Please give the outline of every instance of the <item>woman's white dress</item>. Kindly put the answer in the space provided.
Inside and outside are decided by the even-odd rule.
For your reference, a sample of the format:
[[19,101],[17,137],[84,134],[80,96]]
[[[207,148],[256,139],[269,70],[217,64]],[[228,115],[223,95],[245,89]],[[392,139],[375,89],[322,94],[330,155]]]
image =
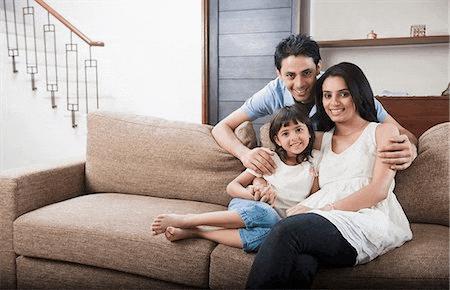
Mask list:
[[317,209],[342,199],[369,184],[371,180],[377,154],[376,138],[375,134],[378,123],[369,123],[355,143],[340,154],[333,153],[331,146],[334,129],[324,133],[321,150],[322,158],[318,168],[320,190],[301,203],[314,209],[310,212],[313,212],[326,218],[335,225],[346,239],[356,250],[358,254],[356,264],[366,263],[392,249],[401,245],[412,238],[412,233],[406,216],[393,191],[395,185],[393,180],[387,198],[370,208],[362,209],[357,212],[335,210],[331,211],[322,211]]

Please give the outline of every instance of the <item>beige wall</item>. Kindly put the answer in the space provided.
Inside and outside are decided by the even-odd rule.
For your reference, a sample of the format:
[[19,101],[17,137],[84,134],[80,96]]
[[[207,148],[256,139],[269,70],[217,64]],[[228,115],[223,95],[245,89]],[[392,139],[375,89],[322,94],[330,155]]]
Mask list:
[[[410,26],[416,24],[426,24],[427,35],[444,35],[449,34],[449,0],[395,0],[374,0],[370,1],[348,0],[324,0],[322,1],[312,1],[311,32],[315,40],[364,39],[371,30],[377,33],[379,38],[400,37],[410,37]],[[449,83],[449,44],[440,44],[436,45],[426,45],[352,48],[323,49],[322,54],[326,68],[341,61],[348,61],[356,63],[363,69],[370,81],[375,94],[380,95],[385,91],[411,95],[440,95]]]

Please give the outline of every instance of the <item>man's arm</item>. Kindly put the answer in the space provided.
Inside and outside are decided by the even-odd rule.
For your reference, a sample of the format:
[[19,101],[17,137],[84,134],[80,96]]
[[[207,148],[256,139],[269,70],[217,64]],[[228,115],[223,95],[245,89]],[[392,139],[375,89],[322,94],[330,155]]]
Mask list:
[[409,167],[414,160],[417,156],[417,138],[410,132],[399,124],[393,117],[388,114],[382,123],[390,123],[395,125],[398,129],[401,135],[393,137],[388,144],[379,147],[378,151],[378,155],[382,160],[382,162],[386,163],[391,165],[390,169],[397,170],[403,170]]
[[265,174],[269,175],[274,172],[276,166],[272,158],[274,153],[268,149],[259,147],[259,148],[250,149],[240,142],[234,133],[234,130],[241,124],[246,121],[250,121],[250,118],[239,108],[217,124],[212,130],[212,134],[218,144],[227,151],[239,159],[240,159],[244,166],[251,169],[260,174]]

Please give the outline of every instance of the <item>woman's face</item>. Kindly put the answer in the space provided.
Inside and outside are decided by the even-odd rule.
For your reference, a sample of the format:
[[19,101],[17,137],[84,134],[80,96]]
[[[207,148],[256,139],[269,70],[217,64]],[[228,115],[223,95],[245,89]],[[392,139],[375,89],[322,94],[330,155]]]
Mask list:
[[358,115],[355,104],[345,81],[342,77],[336,76],[330,76],[324,80],[322,87],[322,100],[325,111],[332,121],[336,123],[340,122],[344,122],[351,119],[356,115]]

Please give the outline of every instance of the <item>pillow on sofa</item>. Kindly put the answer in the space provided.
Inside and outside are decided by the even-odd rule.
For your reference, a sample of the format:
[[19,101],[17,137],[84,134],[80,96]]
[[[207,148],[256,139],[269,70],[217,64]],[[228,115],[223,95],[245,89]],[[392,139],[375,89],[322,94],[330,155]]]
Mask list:
[[269,135],[270,123],[268,122],[266,123],[260,127],[260,136],[261,146],[267,148],[274,150],[275,148],[275,147],[271,141]]
[[257,146],[257,139],[253,124],[251,121],[247,121],[239,125],[235,130],[235,134],[238,139],[246,146],[251,149]]
[[446,122],[435,126],[429,129],[420,136],[418,144],[418,156],[409,168],[398,172],[396,178],[396,187],[394,191],[406,214],[410,222],[423,223],[432,223],[449,226],[449,166],[450,162],[449,151],[450,146],[449,141],[450,123]]

